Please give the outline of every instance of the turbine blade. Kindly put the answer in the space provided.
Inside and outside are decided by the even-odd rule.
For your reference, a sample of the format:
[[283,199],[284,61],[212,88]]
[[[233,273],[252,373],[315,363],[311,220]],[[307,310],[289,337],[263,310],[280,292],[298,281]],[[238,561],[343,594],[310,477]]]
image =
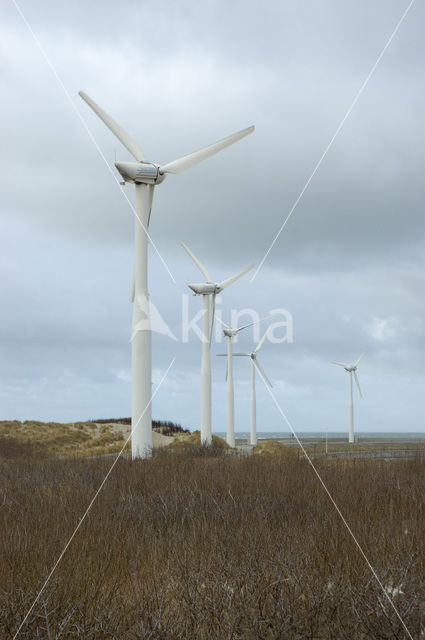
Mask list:
[[267,317],[260,318],[260,319],[256,321],[240,327],[234,330],[234,331],[238,332],[242,330],[251,326],[253,326],[260,323],[262,320],[267,319],[271,316],[267,316]]
[[232,330],[230,326],[223,321],[217,316],[216,315],[216,320],[226,328],[230,330]]
[[131,138],[129,134],[122,129],[111,117],[84,92],[80,90],[79,94],[82,99],[86,102],[105,124],[127,149],[138,162],[148,162],[139,144]]
[[237,274],[225,280],[218,284],[218,286],[221,290],[227,287],[237,280],[250,270],[254,268],[254,263]]
[[175,160],[160,167],[159,171],[161,174],[166,173],[171,173],[176,174],[186,170],[198,163],[213,155],[226,147],[231,145],[247,135],[253,132],[255,127],[251,126],[219,141],[213,144],[203,148],[190,154]]
[[358,378],[355,370],[354,373],[354,377],[359,393],[361,398],[363,398],[359,383]]
[[358,359],[355,363],[354,366],[357,367],[364,355],[367,349],[368,348],[365,348]]
[[211,343],[212,334],[215,311],[215,308],[216,294],[213,294],[210,299],[209,312],[209,342]]
[[232,356],[249,356],[252,354],[248,353],[232,353]]
[[227,354],[216,354],[217,357],[227,357]]
[[271,327],[271,325],[270,324],[263,336],[254,350],[254,353],[257,353],[261,347],[264,342],[267,335]]
[[210,283],[212,280],[207,270],[193,253],[183,242],[181,244],[182,246],[195,263],[206,278],[206,281]]
[[272,385],[263,368],[259,362],[257,358],[255,358],[254,363],[255,365],[258,369],[266,382],[271,389]]
[[225,381],[227,381],[228,377],[228,363],[226,363],[226,370],[225,377]]
[[330,363],[341,366],[345,367],[349,367],[350,365],[346,363],[339,362],[333,361],[330,362]]

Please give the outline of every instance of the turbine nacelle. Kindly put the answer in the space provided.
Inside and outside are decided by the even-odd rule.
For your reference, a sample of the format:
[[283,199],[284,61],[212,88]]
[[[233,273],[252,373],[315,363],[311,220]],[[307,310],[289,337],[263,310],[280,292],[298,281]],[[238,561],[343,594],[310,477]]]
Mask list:
[[165,179],[166,175],[160,173],[160,167],[152,163],[138,162],[117,162],[114,164],[124,180],[127,182],[135,184],[154,184],[152,185],[160,184]]
[[193,291],[195,295],[216,295],[222,291],[222,288],[218,284],[212,283],[201,283],[197,284],[189,284],[188,287]]
[[357,369],[357,367],[353,365],[348,365],[343,368],[348,372],[355,372]]

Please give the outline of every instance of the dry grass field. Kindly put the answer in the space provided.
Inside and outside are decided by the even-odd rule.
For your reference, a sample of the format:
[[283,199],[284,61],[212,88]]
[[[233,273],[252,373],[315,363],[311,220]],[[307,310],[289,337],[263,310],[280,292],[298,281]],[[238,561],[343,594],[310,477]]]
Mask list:
[[[146,461],[120,460],[19,635],[21,639],[212,640],[390,639],[408,637],[307,462],[295,456],[265,455],[234,458],[216,446],[212,456],[195,445],[182,456],[163,451]],[[104,459],[41,459],[31,445],[9,439],[0,442],[0,510],[0,638],[11,639],[108,470],[111,462]],[[316,465],[415,640],[425,637],[425,465],[420,459],[389,462],[374,460],[341,461],[318,460]]]

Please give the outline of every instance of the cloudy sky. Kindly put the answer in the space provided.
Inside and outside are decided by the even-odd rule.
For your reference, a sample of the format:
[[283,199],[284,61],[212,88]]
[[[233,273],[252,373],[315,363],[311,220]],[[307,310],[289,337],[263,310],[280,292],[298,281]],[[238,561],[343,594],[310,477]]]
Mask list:
[[[1,136],[0,237],[0,419],[71,420],[130,415],[130,357],[131,305],[129,301],[133,256],[132,185],[122,188],[114,178],[114,161],[133,159],[77,95],[82,88],[138,140],[150,160],[165,163],[254,123],[256,133],[181,175],[170,176],[155,191],[150,233],[175,282],[151,246],[149,281],[152,301],[178,340],[154,334],[153,350],[154,382],[158,382],[174,356],[175,362],[153,403],[153,417],[175,420],[192,429],[199,425],[199,376],[201,345],[194,331],[183,341],[184,313],[194,318],[202,301],[188,294],[187,283],[203,280],[179,243],[186,242],[219,282],[254,261],[258,266],[408,5],[408,0],[272,0],[268,2],[210,0],[93,2],[54,0],[18,0],[32,34],[12,0],[4,1],[0,11]],[[225,321],[245,308],[262,316],[284,308],[293,321],[293,342],[264,343],[260,360],[273,383],[276,397],[296,431],[338,431],[347,429],[348,375],[329,360],[355,361],[366,345],[368,350],[358,370],[365,399],[354,398],[357,431],[423,431],[425,407],[425,229],[424,225],[425,97],[424,5],[415,2],[253,282],[248,275],[222,294],[216,307]],[[218,340],[213,346],[213,429],[225,429],[225,361],[214,356],[225,348]],[[241,358],[235,362],[236,424],[239,431],[247,430],[249,418],[249,362]],[[258,430],[287,430],[264,386],[257,380]],[[240,336],[238,350],[250,350],[256,337],[250,329]]]

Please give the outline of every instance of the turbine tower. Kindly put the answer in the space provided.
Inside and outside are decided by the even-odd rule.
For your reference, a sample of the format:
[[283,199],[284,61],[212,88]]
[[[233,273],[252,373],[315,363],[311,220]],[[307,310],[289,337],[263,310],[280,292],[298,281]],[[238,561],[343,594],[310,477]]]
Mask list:
[[147,265],[148,261],[148,231],[154,188],[164,180],[167,173],[175,174],[184,171],[244,137],[255,130],[252,126],[195,152],[163,165],[158,165],[147,160],[141,147],[107,114],[86,94],[80,90],[79,95],[91,108],[134,157],[137,162],[116,162],[115,165],[125,182],[135,184],[135,250],[134,273],[131,297],[133,303],[132,372],[132,458],[151,456],[152,445],[152,416],[151,405],[152,355]]
[[272,384],[268,378],[264,370],[260,364],[257,357],[257,353],[264,342],[269,330],[270,330],[271,325],[270,325],[259,342],[254,350],[250,353],[234,353],[233,356],[241,356],[250,357],[251,361],[251,402],[250,425],[250,445],[257,445],[256,420],[256,400],[255,377],[255,369],[258,368],[266,383],[271,388]]
[[237,280],[254,267],[253,264],[243,270],[237,274],[219,283],[214,283],[209,273],[199,260],[183,242],[182,246],[200,270],[206,279],[206,283],[192,284],[188,285],[195,295],[202,295],[203,314],[202,339],[201,382],[201,442],[208,445],[211,444],[211,371],[210,350],[215,308],[215,299],[217,294]]
[[244,329],[254,325],[261,321],[261,320],[236,328],[232,328],[217,317],[217,319],[224,327],[223,331],[224,335],[227,339],[227,354],[217,354],[217,356],[227,357],[226,376],[226,394],[227,398],[226,409],[226,441],[233,449],[235,446],[234,413],[234,386],[233,382],[232,351],[232,343],[233,339],[238,333]]
[[366,351],[366,349],[364,349],[357,361],[352,365],[345,363],[332,361],[331,363],[336,365],[341,366],[349,373],[349,439],[349,443],[354,443],[354,426],[353,403],[353,375],[361,398],[363,397],[361,391],[356,371],[358,366]]

